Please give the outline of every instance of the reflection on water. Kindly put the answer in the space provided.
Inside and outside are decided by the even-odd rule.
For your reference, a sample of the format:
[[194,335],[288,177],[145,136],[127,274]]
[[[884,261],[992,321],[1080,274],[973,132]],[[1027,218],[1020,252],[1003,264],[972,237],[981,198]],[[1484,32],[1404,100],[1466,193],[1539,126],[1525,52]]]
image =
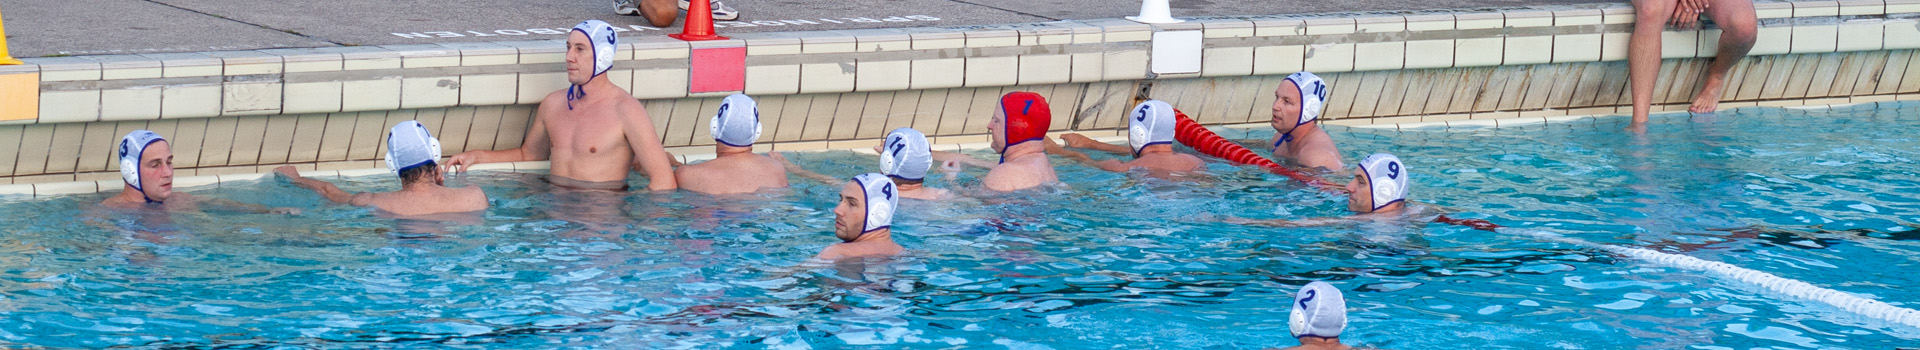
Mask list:
[[[560,346],[639,348],[775,347],[1247,348],[1293,346],[1285,324],[1291,292],[1311,280],[1326,280],[1347,291],[1352,321],[1344,341],[1387,348],[1883,348],[1920,341],[1920,332],[1684,271],[1653,267],[1579,247],[1433,224],[1371,223],[1312,228],[1245,227],[1218,223],[1220,217],[1295,218],[1343,216],[1344,198],[1303,188],[1258,170],[1209,163],[1209,183],[1193,185],[1058,163],[1068,186],[949,202],[904,201],[894,232],[909,254],[893,259],[823,262],[808,259],[830,243],[836,185],[793,179],[794,189],[761,195],[715,197],[693,194],[570,190],[553,186],[536,174],[482,172],[449,178],[450,185],[483,186],[494,199],[492,210],[464,217],[392,218],[367,209],[323,205],[317,196],[275,181],[190,191],[201,195],[304,209],[305,216],[177,214],[160,216],[87,210],[97,195],[0,203],[0,342],[56,347],[217,346],[546,348]],[[1643,247],[1735,264],[1912,308],[1920,259],[1914,233],[1920,225],[1920,180],[1910,164],[1920,150],[1906,133],[1920,123],[1914,106],[1820,111],[1741,109],[1710,118],[1660,117],[1641,139],[1621,133],[1625,117],[1518,128],[1397,131],[1331,128],[1349,157],[1391,151],[1409,163],[1415,200],[1510,226],[1549,228],[1591,241]],[[791,154],[810,169],[839,178],[870,171],[873,159],[861,152]],[[979,171],[929,179],[930,186],[977,192]],[[363,191],[392,189],[389,177],[348,178],[343,188]]]

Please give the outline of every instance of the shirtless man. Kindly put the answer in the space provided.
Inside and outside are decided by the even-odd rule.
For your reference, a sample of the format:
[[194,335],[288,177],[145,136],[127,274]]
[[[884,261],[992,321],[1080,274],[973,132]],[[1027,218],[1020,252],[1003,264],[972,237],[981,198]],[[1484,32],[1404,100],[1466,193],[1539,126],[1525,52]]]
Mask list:
[[1058,147],[1049,140],[1048,152],[1060,154],[1064,157],[1076,160],[1107,171],[1124,172],[1134,168],[1144,168],[1157,177],[1197,171],[1204,167],[1204,161],[1196,156],[1174,152],[1173,147],[1176,120],[1174,108],[1161,100],[1148,100],[1137,105],[1129,115],[1128,119],[1130,148],[1098,142],[1079,134],[1065,134],[1060,137],[1069,147],[1086,148],[1121,154],[1132,154],[1135,159],[1125,162],[1110,160],[1095,162],[1083,153]]
[[388,136],[387,164],[390,171],[398,176],[402,182],[400,191],[377,193],[349,193],[328,182],[302,177],[293,166],[280,166],[273,171],[301,187],[313,190],[332,202],[371,207],[400,216],[417,216],[446,213],[480,212],[489,207],[487,196],[479,187],[450,188],[444,186],[444,176],[436,162],[440,158],[441,148],[438,140],[419,122],[408,120],[395,125]]
[[674,171],[674,177],[680,180],[681,189],[708,194],[737,194],[750,193],[769,188],[784,188],[788,186],[787,172],[781,161],[752,153],[752,146],[761,133],[761,126],[755,101],[745,94],[733,94],[724,99],[716,115],[710,120],[711,136],[716,140],[716,158],[705,162],[681,166]]
[[841,199],[835,209],[835,236],[843,241],[826,247],[816,258],[826,260],[835,260],[844,258],[885,257],[897,255],[904,249],[891,239],[891,223],[898,205],[897,188],[887,176],[877,173],[867,173],[855,177],[845,186],[840,194]]
[[550,181],[560,186],[587,189],[624,190],[632,164],[637,164],[650,180],[648,188],[658,191],[678,188],[669,158],[645,109],[630,93],[612,84],[604,75],[612,67],[616,48],[614,32],[606,22],[589,20],[574,27],[567,40],[566,67],[571,88],[551,93],[542,101],[521,147],[497,151],[475,150],[461,153],[450,158],[445,167],[465,172],[470,165],[503,162],[552,160]]
[[1410,184],[1410,175],[1398,158],[1390,154],[1380,153],[1363,158],[1347,186],[1349,200],[1347,207],[1354,215],[1337,218],[1316,218],[1293,220],[1253,220],[1237,218],[1229,218],[1223,221],[1234,224],[1280,227],[1322,226],[1367,220],[1405,220],[1412,216],[1429,215],[1430,208],[1421,205],[1410,211],[1407,201]]
[[103,201],[101,205],[105,208],[147,210],[158,210],[167,212],[184,211],[200,211],[202,204],[245,212],[298,215],[300,210],[289,208],[268,208],[263,206],[213,198],[203,198],[173,191],[174,168],[170,143],[158,134],[148,130],[136,130],[123,137],[118,148],[118,158],[124,185],[121,192]]
[[[945,189],[925,186],[924,181],[933,163],[931,146],[923,133],[909,127],[902,127],[888,133],[883,144],[874,150],[880,154],[879,161],[882,173],[891,179],[897,186],[899,198],[935,201],[956,198],[951,192]],[[796,175],[825,183],[833,183],[839,181],[828,176],[808,171],[788,161],[785,157],[775,153],[774,157],[782,162]],[[947,161],[942,167],[943,171],[954,172],[959,171],[957,162]]]
[[[1044,140],[1051,121],[1050,108],[1044,98],[1037,93],[1020,91],[1006,94],[1001,99],[989,127],[992,148],[1001,155],[1000,164],[992,165],[990,171],[983,179],[984,186],[993,191],[1010,192],[1058,182],[1057,176],[1047,156],[1044,142],[1031,142]],[[935,160],[977,164],[977,160],[963,154],[944,152],[933,152]]]
[[1270,123],[1277,133],[1271,145],[1272,154],[1278,159],[1309,168],[1319,168],[1337,172],[1343,170],[1344,166],[1336,146],[1329,135],[1316,122],[1321,113],[1327,97],[1327,87],[1322,79],[1310,72],[1298,72],[1288,76],[1275,90],[1276,99]]
[[1755,43],[1757,31],[1757,15],[1751,0],[1633,0],[1636,17],[1628,48],[1628,70],[1632,103],[1632,124],[1638,128],[1646,122],[1650,112],[1652,96],[1656,86],[1661,63],[1662,31],[1669,27],[1680,29],[1695,29],[1702,13],[1706,14],[1722,31],[1717,44],[1718,49],[1689,109],[1693,113],[1710,113],[1715,112],[1725,85],[1725,79],[1734,63],[1745,57]]

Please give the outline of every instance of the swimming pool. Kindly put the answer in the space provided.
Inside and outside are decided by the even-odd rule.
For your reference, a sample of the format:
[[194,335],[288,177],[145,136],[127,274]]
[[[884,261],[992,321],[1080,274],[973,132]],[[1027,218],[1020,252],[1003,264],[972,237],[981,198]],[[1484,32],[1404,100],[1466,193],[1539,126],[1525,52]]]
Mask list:
[[[904,202],[894,232],[910,254],[892,263],[824,265],[804,262],[831,241],[833,197],[840,186],[794,179],[795,187],[779,194],[719,198],[682,193],[614,195],[553,192],[533,173],[479,172],[449,182],[486,187],[495,206],[483,216],[440,222],[387,219],[365,209],[323,205],[317,196],[277,180],[186,191],[191,193],[307,210],[299,217],[221,213],[140,218],[85,210],[106,194],[5,201],[0,213],[0,342],[49,347],[166,346],[303,347],[431,346],[484,348],[609,347],[664,348],[761,347],[1251,348],[1293,346],[1285,322],[1293,290],[1311,280],[1327,280],[1347,293],[1351,323],[1343,337],[1348,343],[1399,349],[1450,348],[1884,348],[1920,344],[1920,331],[1696,272],[1656,266],[1591,248],[1437,224],[1368,224],[1305,229],[1245,227],[1218,223],[1223,217],[1298,218],[1344,215],[1344,198],[1316,192],[1263,171],[1214,163],[1206,183],[1184,184],[1095,170],[1054,160],[1069,188],[958,203]],[[1920,287],[1920,177],[1912,163],[1920,154],[1910,131],[1920,127],[1920,103],[1809,110],[1742,108],[1711,117],[1657,116],[1644,137],[1624,132],[1625,116],[1519,127],[1392,130],[1328,127],[1349,161],[1376,151],[1398,154],[1415,177],[1413,199],[1512,227],[1547,229],[1596,243],[1646,248],[1732,264],[1915,309]],[[843,178],[874,169],[872,156],[837,151],[791,155],[814,171]],[[383,190],[395,185],[385,175],[347,179],[348,190]],[[975,186],[981,171],[929,182],[944,187]],[[1223,131],[1228,137],[1265,137],[1271,130]]]

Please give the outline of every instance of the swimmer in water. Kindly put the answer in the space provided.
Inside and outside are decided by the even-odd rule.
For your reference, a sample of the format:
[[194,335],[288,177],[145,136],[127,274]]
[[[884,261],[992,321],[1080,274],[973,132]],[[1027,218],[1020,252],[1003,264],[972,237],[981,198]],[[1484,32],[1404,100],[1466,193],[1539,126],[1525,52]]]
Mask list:
[[1225,222],[1235,224],[1277,227],[1299,227],[1322,226],[1352,222],[1405,220],[1417,216],[1425,216],[1434,209],[1424,205],[1410,206],[1407,200],[1410,186],[1410,176],[1401,161],[1391,154],[1379,153],[1364,158],[1354,173],[1354,179],[1347,184],[1348,198],[1347,209],[1355,215],[1338,218],[1315,218],[1295,220],[1255,220],[1229,217]]
[[1289,315],[1289,331],[1301,344],[1284,350],[1343,350],[1352,348],[1340,343],[1339,337],[1347,326],[1346,307],[1342,292],[1330,284],[1320,281],[1313,281],[1302,287],[1297,293],[1293,301]]
[[[1001,156],[1001,162],[984,166],[992,168],[982,180],[986,188],[1000,192],[1010,192],[1058,183],[1058,178],[1046,153],[1044,142],[1033,142],[1044,140],[1051,121],[1050,107],[1041,95],[1032,92],[1018,91],[1002,96],[993,118],[988,127],[992,138],[991,145]],[[982,165],[980,161],[964,154],[945,152],[933,152],[934,160],[951,161],[973,165]]]
[[316,192],[334,203],[373,207],[379,210],[401,216],[416,216],[447,213],[480,212],[489,207],[487,195],[478,187],[450,188],[444,186],[444,176],[437,163],[441,153],[439,141],[418,121],[402,121],[391,128],[387,138],[388,149],[386,161],[389,170],[401,179],[401,190],[392,192],[372,193],[349,193],[328,182],[302,177],[293,166],[280,166],[273,171],[299,186]]
[[678,188],[669,155],[664,149],[653,123],[643,105],[627,91],[615,85],[605,75],[612,68],[618,45],[614,29],[604,21],[588,20],[575,26],[566,39],[566,71],[571,87],[550,93],[541,102],[521,147],[499,151],[475,150],[454,155],[446,162],[444,170],[457,170],[463,173],[473,164],[551,160],[550,182],[567,188],[618,191],[626,191],[628,175],[637,167],[649,179],[648,188],[658,191]]
[[173,191],[174,167],[170,143],[157,133],[147,130],[136,130],[122,137],[117,153],[124,186],[121,192],[101,202],[102,207],[121,209],[156,210],[169,212],[184,211],[200,211],[204,205],[244,212],[298,215],[300,210],[292,208],[274,208],[214,198],[202,198],[185,193]]
[[709,194],[739,194],[752,193],[767,189],[788,187],[787,171],[783,163],[773,158],[752,153],[752,146],[761,135],[762,127],[756,103],[751,97],[743,94],[733,94],[724,99],[716,115],[711,119],[710,130],[715,142],[716,154],[714,159],[699,163],[681,166],[673,172],[684,190]]
[[1270,124],[1277,133],[1269,145],[1255,146],[1269,148],[1277,160],[1312,169],[1317,168],[1335,172],[1343,171],[1344,166],[1336,146],[1329,135],[1320,127],[1318,121],[1328,97],[1327,86],[1321,78],[1309,72],[1298,72],[1288,76],[1275,90],[1276,99],[1272,109]]
[[[931,146],[923,133],[911,128],[902,127],[888,133],[883,144],[877,149],[881,171],[896,184],[899,198],[936,201],[956,198],[949,190],[924,185],[924,181],[933,165]],[[788,169],[797,175],[825,183],[833,183],[839,180],[806,170],[794,164],[778,153],[774,153],[774,157],[786,164]],[[951,173],[958,171],[958,164],[954,161],[946,161],[940,170]]]
[[1078,134],[1061,135],[1061,139],[1067,142],[1069,147],[1086,148],[1121,154],[1131,154],[1135,159],[1128,161],[1106,160],[1095,162],[1085,154],[1060,147],[1047,139],[1048,151],[1106,171],[1125,172],[1135,168],[1143,168],[1158,176],[1167,176],[1198,171],[1205,166],[1204,161],[1196,156],[1174,152],[1173,145],[1175,138],[1175,112],[1172,106],[1160,100],[1148,100],[1137,105],[1129,114],[1128,123],[1130,148],[1122,148],[1118,146],[1097,142]]
[[888,257],[900,254],[904,249],[891,239],[891,226],[898,204],[897,188],[891,179],[879,173],[866,173],[853,178],[842,190],[839,203],[835,208],[835,236],[843,242],[827,246],[815,258],[826,260],[836,260],[845,258]]

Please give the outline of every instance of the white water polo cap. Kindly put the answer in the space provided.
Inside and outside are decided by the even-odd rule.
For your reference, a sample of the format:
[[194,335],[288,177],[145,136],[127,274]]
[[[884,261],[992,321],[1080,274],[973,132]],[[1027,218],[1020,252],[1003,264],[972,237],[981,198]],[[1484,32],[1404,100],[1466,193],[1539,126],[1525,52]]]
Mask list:
[[[587,37],[593,55],[594,63],[593,72],[589,79],[603,75],[612,68],[617,48],[617,38],[611,25],[603,21],[597,20],[586,20],[573,27],[571,31],[583,33]],[[568,88],[568,109],[572,109],[572,101],[587,96],[582,85],[573,85]]]
[[1410,184],[1410,177],[1401,161],[1391,154],[1380,153],[1369,156],[1360,161],[1360,176],[1364,176],[1368,179],[1373,201],[1372,210],[1377,210],[1391,204],[1404,201],[1407,197]]
[[1129,136],[1129,141],[1132,147],[1134,156],[1138,157],[1145,147],[1158,144],[1170,144],[1175,140],[1176,121],[1174,108],[1168,103],[1158,100],[1148,100],[1137,105],[1133,110],[1128,120]]
[[1303,125],[1315,121],[1320,116],[1327,98],[1327,86],[1321,78],[1310,72],[1301,71],[1290,75],[1285,79],[1294,84],[1301,94],[1301,106],[1297,125]]
[[923,133],[911,128],[904,127],[893,130],[887,134],[880,156],[880,164],[883,173],[892,178],[909,181],[922,181],[931,168],[933,163],[930,145]]
[[594,64],[593,76],[602,75],[611,69],[615,58],[617,39],[615,31],[609,23],[598,20],[586,20],[573,27],[572,31],[580,32],[586,35],[592,49]]
[[433,137],[424,125],[416,121],[408,120],[399,123],[392,127],[387,139],[388,147],[386,163],[390,171],[396,175],[406,169],[418,166],[433,166],[439,159],[442,153],[441,146],[437,138]]
[[1314,281],[1302,287],[1295,297],[1289,317],[1289,328],[1295,338],[1309,336],[1332,338],[1340,336],[1347,324],[1344,297],[1338,289],[1326,282]]
[[761,135],[762,127],[759,117],[755,100],[744,94],[735,93],[725,98],[716,114],[710,121],[710,132],[714,139],[719,143],[735,147],[751,147]]
[[881,173],[865,173],[855,177],[852,181],[863,189],[866,211],[862,233],[870,232],[881,229],[889,228],[898,204],[897,188],[891,179]]
[[143,175],[139,169],[144,152],[149,145],[166,140],[158,134],[148,130],[136,130],[124,136],[118,148],[118,155],[121,174],[125,183],[140,191],[144,191],[141,181]]

